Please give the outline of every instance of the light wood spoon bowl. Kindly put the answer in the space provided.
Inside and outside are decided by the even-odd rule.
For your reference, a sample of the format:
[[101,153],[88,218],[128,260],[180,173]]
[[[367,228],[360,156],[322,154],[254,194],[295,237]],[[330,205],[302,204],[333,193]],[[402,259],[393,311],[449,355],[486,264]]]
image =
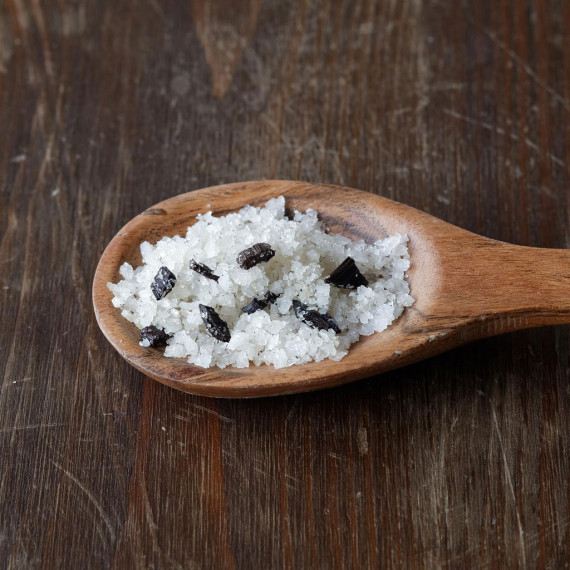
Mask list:
[[[339,385],[413,363],[474,340],[530,327],[570,323],[570,251],[522,247],[496,241],[468,232],[408,206],[368,193],[344,187],[291,181],[258,181],[223,185],[179,195],[157,204],[131,220],[112,240],[102,255],[94,277],[93,300],[96,317],[102,331],[121,356],[146,375],[181,391],[216,397],[257,397],[313,390]],[[204,369],[188,364],[185,359],[164,358],[160,349],[144,348],[139,345],[139,331],[111,304],[112,294],[105,284],[120,280],[119,268],[125,261],[136,267],[141,264],[139,245],[143,241],[157,242],[161,237],[185,233],[187,226],[193,224],[197,214],[210,210],[217,216],[238,210],[246,204],[259,205],[278,195],[285,195],[287,209],[316,209],[331,231],[370,243],[393,233],[408,233],[411,259],[409,281],[415,304],[384,332],[361,338],[340,362],[330,360],[278,369],[265,365],[246,368]]]

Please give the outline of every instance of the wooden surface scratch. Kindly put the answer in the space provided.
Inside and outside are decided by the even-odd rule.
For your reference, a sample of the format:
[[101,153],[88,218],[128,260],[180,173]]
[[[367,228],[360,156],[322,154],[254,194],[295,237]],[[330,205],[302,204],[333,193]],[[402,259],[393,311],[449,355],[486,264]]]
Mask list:
[[215,401],[180,393],[143,377],[114,352],[97,329],[89,290],[96,263],[109,240],[131,217],[176,194],[225,182],[278,178],[341,184],[384,195],[486,236],[523,245],[558,248],[570,247],[570,3],[564,0],[348,0],[140,1],[5,0],[0,6],[0,565],[7,568],[134,568],[568,568],[570,561],[570,362],[568,326],[522,331],[475,343],[421,363],[334,390],[261,400]]

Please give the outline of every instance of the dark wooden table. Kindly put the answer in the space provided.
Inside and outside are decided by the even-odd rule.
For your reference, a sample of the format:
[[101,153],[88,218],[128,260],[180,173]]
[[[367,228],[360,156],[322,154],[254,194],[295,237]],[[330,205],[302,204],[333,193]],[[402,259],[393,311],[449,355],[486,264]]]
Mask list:
[[416,365],[338,389],[294,396],[250,401],[212,400],[180,393],[145,378],[121,360],[99,332],[91,307],[90,286],[96,263],[106,244],[126,221],[154,203],[175,194],[224,182],[268,178],[288,178],[344,184],[399,200],[483,235],[524,245],[565,248],[570,242],[570,2],[563,0],[388,0],[338,1],[3,0],[0,11],[0,568],[242,568],[568,568],[570,557],[570,402],[568,326],[527,331],[479,342]]

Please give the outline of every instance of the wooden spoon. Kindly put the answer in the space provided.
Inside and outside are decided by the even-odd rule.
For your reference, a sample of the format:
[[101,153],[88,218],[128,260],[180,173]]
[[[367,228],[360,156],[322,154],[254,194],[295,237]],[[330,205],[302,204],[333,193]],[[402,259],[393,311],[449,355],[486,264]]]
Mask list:
[[[224,185],[183,194],[159,203],[131,220],[112,240],[102,255],[94,277],[93,300],[97,320],[102,331],[121,356],[146,375],[179,390],[214,397],[257,397],[305,391],[340,385],[418,361],[474,340],[529,327],[570,323],[570,251],[516,246],[475,235],[415,209],[369,193],[338,186],[289,181],[259,181]],[[139,347],[139,331],[111,304],[112,294],[105,284],[120,280],[119,268],[125,261],[134,266],[141,265],[139,245],[144,240],[154,243],[164,236],[183,234],[198,214],[210,210],[217,216],[238,210],[246,204],[259,205],[278,195],[285,195],[287,209],[316,209],[331,231],[370,243],[393,233],[408,233],[411,259],[409,281],[415,304],[384,332],[361,338],[340,362],[330,360],[278,369],[265,365],[246,368],[204,369],[189,364],[183,359],[162,357],[162,350]]]

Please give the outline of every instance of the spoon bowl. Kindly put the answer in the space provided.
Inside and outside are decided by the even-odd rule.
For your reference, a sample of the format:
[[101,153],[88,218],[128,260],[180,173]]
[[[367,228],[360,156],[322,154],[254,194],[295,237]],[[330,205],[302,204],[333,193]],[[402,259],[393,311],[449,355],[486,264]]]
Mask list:
[[[257,397],[306,391],[339,385],[403,366],[432,356],[473,340],[525,328],[570,322],[570,251],[516,246],[473,234],[408,206],[362,191],[338,186],[291,181],[257,181],[223,185],[182,194],[156,204],[127,223],[111,241],[100,259],[93,282],[93,301],[97,321],[104,335],[124,359],[147,376],[182,391],[217,397]],[[139,346],[139,330],[123,317],[111,302],[113,296],[106,284],[120,280],[119,268],[125,261],[136,267],[142,263],[139,246],[144,241],[155,243],[163,237],[184,234],[199,213],[210,211],[217,217],[236,211],[247,204],[258,206],[279,195],[284,195],[288,210],[316,210],[331,232],[370,243],[395,233],[408,234],[411,263],[408,278],[414,302],[386,331],[361,338],[341,361],[326,360],[278,369],[265,365],[242,368],[200,368],[178,358],[165,358],[160,350]]]

